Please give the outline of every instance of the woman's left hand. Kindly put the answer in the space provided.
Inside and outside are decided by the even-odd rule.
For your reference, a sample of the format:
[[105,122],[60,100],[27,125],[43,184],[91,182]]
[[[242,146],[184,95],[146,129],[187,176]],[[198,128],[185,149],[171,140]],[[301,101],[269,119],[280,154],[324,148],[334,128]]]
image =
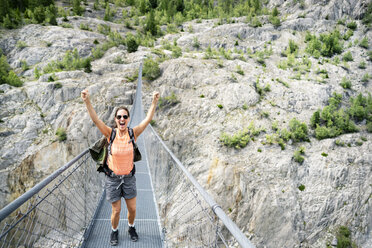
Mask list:
[[156,91],[153,93],[153,103],[155,103],[155,105],[158,101],[160,97],[160,93]]

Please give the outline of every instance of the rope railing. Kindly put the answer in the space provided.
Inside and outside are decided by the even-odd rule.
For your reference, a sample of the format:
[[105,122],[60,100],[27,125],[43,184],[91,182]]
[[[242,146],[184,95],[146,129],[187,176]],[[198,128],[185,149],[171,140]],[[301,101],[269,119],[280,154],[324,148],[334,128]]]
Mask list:
[[103,190],[103,177],[99,176],[96,170],[95,165],[87,149],[79,155],[21,196],[7,206],[0,210],[0,247],[79,247],[84,237],[84,233],[91,221]]

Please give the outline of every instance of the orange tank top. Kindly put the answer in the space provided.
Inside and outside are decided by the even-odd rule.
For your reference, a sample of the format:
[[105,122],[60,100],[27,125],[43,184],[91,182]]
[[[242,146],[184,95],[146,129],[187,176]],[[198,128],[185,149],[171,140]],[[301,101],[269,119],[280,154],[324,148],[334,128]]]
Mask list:
[[[107,159],[108,167],[117,175],[128,175],[131,171],[133,168],[133,145],[130,141],[130,137],[128,132],[122,137],[120,137],[119,132],[116,128],[116,135],[111,147],[111,151],[112,155],[108,154],[108,161]],[[108,141],[109,143],[109,139],[108,137]]]

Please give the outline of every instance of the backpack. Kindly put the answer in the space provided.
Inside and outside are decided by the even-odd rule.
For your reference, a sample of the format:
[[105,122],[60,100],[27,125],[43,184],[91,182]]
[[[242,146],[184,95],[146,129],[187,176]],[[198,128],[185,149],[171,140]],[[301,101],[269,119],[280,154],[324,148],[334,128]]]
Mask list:
[[[110,175],[112,171],[108,168],[107,161],[108,154],[111,154],[111,147],[114,140],[116,136],[116,131],[113,127],[112,129],[109,142],[107,142],[107,138],[104,136],[93,144],[89,149],[92,159],[96,162],[97,166],[97,171],[105,173],[106,175]],[[137,161],[141,160],[141,154],[136,143],[135,144],[133,129],[128,127],[128,132],[130,137],[130,141],[128,141],[133,143],[134,157],[133,162],[137,162]],[[133,171],[133,176],[135,173],[135,165],[134,163],[132,173]]]

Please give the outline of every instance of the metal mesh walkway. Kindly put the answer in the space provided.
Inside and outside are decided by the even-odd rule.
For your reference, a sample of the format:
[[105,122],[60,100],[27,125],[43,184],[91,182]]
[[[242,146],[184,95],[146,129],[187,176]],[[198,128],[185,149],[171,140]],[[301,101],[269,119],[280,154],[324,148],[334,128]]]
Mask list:
[[[122,203],[119,226],[119,243],[118,247],[144,247],[148,248],[153,247],[162,247],[161,235],[156,207],[154,199],[154,195],[147,163],[147,158],[145,150],[143,137],[140,136],[137,143],[142,154],[142,160],[136,163],[137,196],[137,207],[135,223],[137,232],[139,236],[139,240],[136,242],[131,242],[128,232],[127,210],[124,199]],[[93,220],[93,227],[82,247],[87,247],[91,248],[98,247],[111,247],[109,243],[109,239],[111,231],[111,222],[110,218],[111,214],[111,205],[104,199],[98,210],[96,216]]]

